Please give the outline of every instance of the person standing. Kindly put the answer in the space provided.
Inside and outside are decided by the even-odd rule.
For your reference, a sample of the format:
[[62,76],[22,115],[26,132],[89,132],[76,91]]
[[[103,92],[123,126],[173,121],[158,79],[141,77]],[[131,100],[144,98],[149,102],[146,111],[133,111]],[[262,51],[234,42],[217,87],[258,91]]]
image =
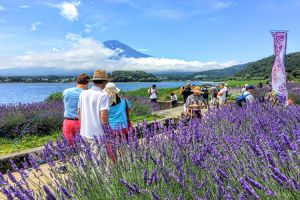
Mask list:
[[219,105],[221,106],[225,104],[226,100],[226,95],[227,89],[226,91],[225,85],[226,84],[222,83],[220,85],[220,91],[218,93]]
[[200,119],[201,117],[201,109],[204,103],[203,101],[203,97],[200,95],[203,94],[199,86],[195,86],[193,90],[192,89],[193,94],[192,94],[188,97],[186,101],[186,105],[188,113],[188,115],[192,118],[194,118],[195,117]]
[[148,88],[149,99],[150,97],[150,102],[152,102],[156,103],[157,101],[158,95],[158,91],[155,84],[149,89]]
[[186,102],[187,98],[192,94],[193,94],[192,89],[191,91],[191,87],[189,83],[188,82],[185,86],[184,90],[181,91],[181,95],[183,96],[184,110],[185,113],[187,111]]
[[177,100],[178,100],[176,93],[175,95],[174,92],[172,92],[170,97],[171,99],[171,108],[175,108],[177,104]]
[[105,88],[104,91],[108,94],[109,98],[109,103],[108,120],[110,128],[112,129],[114,133],[122,133],[125,138],[129,137],[128,136],[128,131],[131,127],[129,112],[130,112],[131,106],[130,102],[127,99],[119,97],[118,94],[121,90],[113,83],[108,83]]
[[95,137],[100,138],[98,137],[104,136],[104,129],[108,124],[109,97],[103,90],[110,79],[107,75],[105,71],[100,70],[96,70],[93,75],[93,79],[92,80],[94,85],[91,89],[83,91],[80,95],[79,99],[78,108],[78,113],[80,124],[80,134],[85,141],[91,144],[91,148],[94,154],[98,154],[96,142],[94,139]]
[[211,99],[211,103],[214,107],[215,108],[217,104],[217,97],[218,91],[216,86],[214,84],[210,89]]
[[209,92],[207,86],[204,86],[201,91],[203,92],[202,97],[203,97],[203,101],[204,101],[206,107],[208,108],[209,106],[209,99],[208,101],[209,96]]
[[67,139],[70,145],[73,144],[73,140],[75,137],[76,133],[80,133],[80,124],[78,120],[78,115],[77,111],[79,98],[81,92],[88,89],[88,84],[90,79],[88,75],[86,74],[81,74],[77,77],[76,82],[76,87],[71,88],[64,90],[63,95],[64,111],[63,132],[64,137]]
[[255,88],[253,87],[255,86],[249,85],[246,87],[246,90],[243,95],[245,96],[246,103],[252,103],[254,102],[254,98],[253,93]]

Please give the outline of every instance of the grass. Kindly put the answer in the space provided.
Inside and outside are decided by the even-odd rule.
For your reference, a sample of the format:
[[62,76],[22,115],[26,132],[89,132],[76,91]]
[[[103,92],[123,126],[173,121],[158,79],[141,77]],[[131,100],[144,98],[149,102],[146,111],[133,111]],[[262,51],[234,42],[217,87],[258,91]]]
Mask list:
[[0,138],[1,147],[0,152],[0,156],[6,155],[6,154],[18,152],[28,149],[42,146],[49,141],[54,141],[58,138],[60,137],[61,133],[59,132],[52,132],[51,134],[42,136],[35,136],[37,135],[29,136],[24,136],[23,138],[19,139],[12,139]]
[[153,121],[155,119],[162,119],[163,117],[158,115],[154,115],[142,116],[135,116],[131,114],[130,116],[131,122],[134,124],[132,125],[137,125],[135,124],[140,123],[144,120],[146,120],[148,122]]
[[[158,99],[162,101],[166,101],[170,100],[170,95],[173,91],[176,94],[180,101],[182,100],[182,97],[179,92],[179,88],[158,88]],[[136,97],[137,96],[148,97],[148,89],[150,88],[142,88],[140,89],[131,91],[123,92],[122,91],[122,95],[127,96],[132,96]]]
[[249,84],[255,86],[256,86],[261,82],[265,85],[267,81],[268,80],[241,80],[243,81],[237,80],[229,80],[225,82],[227,83],[229,87],[241,87],[245,85],[245,84]]
[[[0,142],[1,146],[0,151],[0,156],[6,155],[7,154],[19,152],[25,150],[42,146],[48,142],[49,141],[54,141],[61,136],[61,132],[59,131],[57,132],[52,132],[51,134],[47,135],[38,136],[34,135],[30,136],[24,136],[23,138],[19,139],[11,139],[1,138],[0,136]],[[130,118],[133,125],[136,125],[137,122],[140,123],[144,120],[149,121],[147,122],[152,121],[155,119],[160,119],[163,117],[155,115],[145,116],[135,116],[131,114]]]

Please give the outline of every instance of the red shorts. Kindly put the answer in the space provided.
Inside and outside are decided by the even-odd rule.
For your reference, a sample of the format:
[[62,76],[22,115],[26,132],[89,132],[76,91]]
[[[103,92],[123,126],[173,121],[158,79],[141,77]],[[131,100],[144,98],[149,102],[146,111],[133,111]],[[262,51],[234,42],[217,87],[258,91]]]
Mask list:
[[[124,128],[120,130],[113,130],[112,132],[114,139],[115,144],[117,141],[115,140],[119,137],[121,141],[118,142],[122,142],[122,140],[128,140],[128,131],[130,130],[131,126],[130,124],[128,127],[129,128]],[[115,153],[118,153],[120,157],[121,155],[121,151],[117,150],[115,151],[118,151],[114,153],[113,148],[112,150],[112,145],[109,143],[106,144],[107,148],[107,151],[109,155],[113,162],[115,162],[116,158],[115,157]]]
[[73,139],[74,139],[76,134],[80,132],[80,124],[78,120],[71,120],[65,119],[63,123],[63,133],[64,137],[68,140],[69,144],[73,144],[72,138]]

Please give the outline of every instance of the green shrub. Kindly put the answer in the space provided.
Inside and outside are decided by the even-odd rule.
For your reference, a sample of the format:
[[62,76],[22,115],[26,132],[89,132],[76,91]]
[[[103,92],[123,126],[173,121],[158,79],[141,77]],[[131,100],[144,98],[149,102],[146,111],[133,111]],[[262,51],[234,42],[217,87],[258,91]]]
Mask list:
[[60,92],[56,92],[58,93],[54,93],[48,96],[45,100],[45,102],[58,101],[62,101],[63,97],[63,94]]

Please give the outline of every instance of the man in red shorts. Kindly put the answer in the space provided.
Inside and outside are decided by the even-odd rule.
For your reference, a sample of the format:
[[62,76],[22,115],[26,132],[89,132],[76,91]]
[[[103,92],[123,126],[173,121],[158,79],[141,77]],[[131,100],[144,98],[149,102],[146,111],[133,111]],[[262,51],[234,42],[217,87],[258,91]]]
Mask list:
[[76,87],[71,88],[67,89],[63,92],[64,112],[63,133],[64,136],[69,142],[71,144],[73,143],[72,138],[74,138],[76,134],[80,132],[80,123],[78,119],[78,105],[79,97],[82,91],[88,89],[88,84],[90,79],[88,75],[86,74],[82,74],[77,77],[76,83],[77,83]]

